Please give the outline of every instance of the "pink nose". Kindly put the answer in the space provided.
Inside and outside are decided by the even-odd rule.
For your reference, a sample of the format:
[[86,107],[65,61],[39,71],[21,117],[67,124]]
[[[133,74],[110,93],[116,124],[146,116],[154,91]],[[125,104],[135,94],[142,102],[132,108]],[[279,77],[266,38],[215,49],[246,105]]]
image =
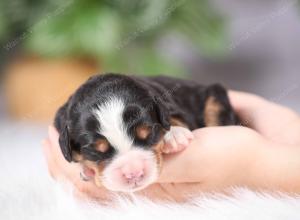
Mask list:
[[121,171],[123,179],[129,184],[134,184],[138,183],[142,181],[144,177],[144,172],[143,167],[136,167],[126,166],[125,164],[125,166],[121,168]]
[[124,174],[123,172],[123,177],[125,178],[126,182],[131,184],[132,183],[137,183],[141,182],[144,176],[144,172],[143,171],[140,171],[136,172],[128,173]]

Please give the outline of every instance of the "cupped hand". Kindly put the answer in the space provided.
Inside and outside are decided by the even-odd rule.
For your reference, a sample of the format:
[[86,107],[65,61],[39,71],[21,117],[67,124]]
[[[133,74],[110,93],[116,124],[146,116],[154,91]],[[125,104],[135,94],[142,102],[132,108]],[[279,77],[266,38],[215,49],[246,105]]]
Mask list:
[[[74,194],[81,199],[91,199],[95,200],[99,202],[106,202],[111,201],[113,197],[116,193],[112,193],[103,187],[99,187],[94,184],[94,181],[83,181],[80,176],[81,169],[79,165],[75,163],[70,163],[66,161],[61,152],[60,147],[58,142],[59,134],[53,126],[49,126],[48,131],[48,138],[43,141],[43,148],[50,175],[56,180],[67,183],[73,185]],[[138,192],[137,194],[153,199],[157,199],[161,200],[164,199],[176,201],[184,201],[186,197],[185,196],[186,193],[190,194],[197,192],[200,188],[186,187],[186,184],[176,184],[176,187],[172,184],[162,183],[155,183],[148,187],[144,190]],[[119,195],[126,196],[131,196],[123,193],[119,193]],[[178,193],[180,189],[182,193]],[[194,186],[199,184],[193,184]]]
[[[214,191],[222,191],[227,188],[233,186],[250,186],[260,187],[260,181],[256,172],[259,168],[257,164],[264,166],[262,160],[264,161],[261,149],[267,149],[273,146],[296,146],[300,147],[300,120],[298,115],[290,109],[281,106],[268,101],[260,97],[251,94],[239,92],[230,92],[229,95],[233,107],[240,117],[243,125],[248,127],[238,126],[216,127],[203,128],[193,131],[195,138],[186,150],[177,154],[169,155],[165,156],[162,172],[157,183],[138,193],[153,198],[166,198],[170,199],[181,200],[188,194],[199,192]],[[77,195],[102,201],[106,200],[111,198],[111,193],[104,188],[100,188],[94,185],[93,181],[87,182],[82,181],[79,175],[80,171],[80,167],[74,163],[68,163],[62,156],[58,142],[58,133],[51,125],[49,128],[49,137],[43,142],[44,152],[47,160],[49,171],[53,178],[58,179],[64,179],[72,183],[75,187]],[[272,157],[270,152],[265,154],[271,158],[277,158],[277,159],[267,160],[269,164],[265,164],[266,169],[274,163],[280,163],[277,157]],[[277,185],[270,182],[270,189]],[[284,163],[281,167],[285,168]],[[264,183],[269,181],[263,180]],[[287,154],[289,158],[291,154]]]
[[228,186],[245,186],[257,188],[272,189],[278,189],[286,191],[291,191],[294,189],[300,190],[300,182],[299,175],[295,174],[300,167],[300,125],[300,118],[298,114],[290,109],[274,103],[252,94],[242,92],[230,91],[229,96],[232,105],[242,121],[241,126],[213,127],[194,130],[195,141],[190,144],[189,148],[179,154],[166,157],[163,171],[159,181],[164,182],[193,182],[202,181],[202,189],[213,190],[218,190],[223,189]]
[[[234,174],[232,167],[245,155],[250,153],[247,147],[239,148],[238,144],[232,145],[230,136],[234,133],[239,137],[239,140],[235,139],[236,143],[248,141],[260,140],[259,136],[254,132],[249,129],[236,127],[232,126],[227,128],[210,128],[194,131],[195,137],[190,146],[184,151],[177,154],[166,156],[161,174],[158,182],[137,193],[138,194],[153,199],[164,199],[178,201],[184,201],[189,195],[212,190],[221,190],[237,182],[237,178],[233,178]],[[58,141],[59,134],[53,126],[49,126],[49,137],[42,143],[48,166],[49,172],[54,179],[72,184],[75,190],[74,192],[77,197],[85,199],[92,199],[103,202],[110,201],[115,193],[112,193],[104,188],[96,186],[93,181],[83,181],[80,177],[81,167],[75,163],[68,163],[64,158],[61,152]],[[221,146],[219,142],[222,139],[224,142]],[[214,137],[218,133],[218,140]],[[118,193],[124,196],[129,196],[126,194]]]
[[75,192],[78,197],[85,198],[92,198],[105,201],[109,200],[111,196],[109,191],[104,188],[100,188],[95,185],[92,181],[87,182],[83,182],[83,181],[80,177],[80,173],[81,169],[78,164],[74,163],[70,163],[65,160],[62,153],[58,142],[59,134],[53,126],[49,126],[48,131],[48,138],[43,141],[43,148],[47,163],[49,172],[52,177],[57,180],[70,183],[74,186]]

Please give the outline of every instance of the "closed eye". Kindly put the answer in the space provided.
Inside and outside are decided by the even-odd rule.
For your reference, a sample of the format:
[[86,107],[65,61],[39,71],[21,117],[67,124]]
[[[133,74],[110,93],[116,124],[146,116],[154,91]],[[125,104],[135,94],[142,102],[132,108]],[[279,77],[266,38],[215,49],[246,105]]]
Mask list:
[[142,125],[138,125],[135,129],[135,135],[138,139],[143,140],[145,140],[151,135],[152,131],[152,126],[145,124],[140,124]]
[[153,125],[150,127],[150,131],[147,131],[147,137],[143,139],[138,137],[139,136],[135,136],[134,141],[135,144],[138,145],[147,147],[148,146],[150,147],[158,143],[161,137],[160,126]]
[[111,146],[109,145],[105,152],[102,152],[96,149],[94,145],[95,144],[89,144],[89,145],[82,146],[80,151],[84,158],[87,160],[98,162],[101,162],[105,160],[109,159],[113,157],[115,153],[115,149]]

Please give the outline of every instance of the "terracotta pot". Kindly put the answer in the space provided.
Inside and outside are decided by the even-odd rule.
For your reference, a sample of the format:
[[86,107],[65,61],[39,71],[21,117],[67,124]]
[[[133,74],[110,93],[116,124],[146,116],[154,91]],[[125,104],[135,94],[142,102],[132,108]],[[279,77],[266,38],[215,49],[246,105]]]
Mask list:
[[16,119],[28,120],[46,122],[51,122],[58,107],[62,105],[74,91],[77,88],[92,75],[100,71],[95,62],[89,60],[77,59],[50,59],[30,58],[22,58],[16,60],[9,65],[5,72],[4,86],[10,114]]

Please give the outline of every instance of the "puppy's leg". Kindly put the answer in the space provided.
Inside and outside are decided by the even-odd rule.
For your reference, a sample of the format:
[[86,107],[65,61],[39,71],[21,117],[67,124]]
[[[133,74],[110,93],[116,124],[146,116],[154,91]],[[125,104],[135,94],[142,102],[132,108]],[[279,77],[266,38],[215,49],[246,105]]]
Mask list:
[[235,112],[234,112],[229,100],[228,95],[226,89],[221,86],[222,85],[214,84],[216,85],[209,86],[206,91],[205,96],[205,100],[203,114],[204,122],[205,126],[212,126],[233,125],[238,125],[239,123],[239,119]]
[[165,153],[174,153],[179,152],[185,149],[193,138],[193,134],[187,127],[184,123],[177,119],[173,118],[171,120],[171,126],[170,131],[167,132],[164,137],[164,145],[162,148],[162,152]]

